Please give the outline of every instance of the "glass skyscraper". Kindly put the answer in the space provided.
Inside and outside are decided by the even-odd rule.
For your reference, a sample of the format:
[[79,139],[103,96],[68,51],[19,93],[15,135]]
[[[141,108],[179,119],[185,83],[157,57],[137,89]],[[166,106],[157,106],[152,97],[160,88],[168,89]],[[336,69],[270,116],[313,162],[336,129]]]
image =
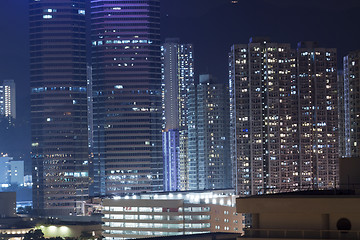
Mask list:
[[85,0],[29,0],[30,20],[30,59],[31,111],[32,168],[33,184],[33,207],[38,214],[55,215],[76,215],[80,209],[80,201],[84,200],[88,195],[89,172],[87,121],[86,56],[86,39]]
[[101,195],[108,194],[125,195],[148,191],[159,191],[163,189],[162,128],[161,58],[160,41],[160,0],[117,0],[113,1],[91,0],[91,7],[92,75],[93,99],[93,151],[91,178],[91,195]]

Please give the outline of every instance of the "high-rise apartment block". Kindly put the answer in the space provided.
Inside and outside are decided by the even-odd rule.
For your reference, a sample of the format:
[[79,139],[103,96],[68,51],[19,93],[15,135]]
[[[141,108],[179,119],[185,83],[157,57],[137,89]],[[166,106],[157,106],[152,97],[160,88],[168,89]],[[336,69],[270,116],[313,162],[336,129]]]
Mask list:
[[338,87],[337,80],[337,53],[336,49],[330,48],[320,48],[316,43],[310,42],[299,43],[297,51],[297,68],[298,104],[298,114],[300,165],[300,186],[305,187],[309,186],[320,189],[336,187],[339,181],[338,172],[339,157],[338,152],[338,104],[337,91]]
[[125,1],[121,0],[110,1],[100,0],[91,0],[92,75],[93,101],[93,157],[91,161],[91,196],[114,194],[121,195],[132,194],[147,191],[159,191],[163,189],[162,127],[161,51],[160,34],[160,0],[129,0]]
[[188,126],[189,130],[188,141],[188,159],[189,190],[217,189],[232,188],[232,163],[230,157],[230,152],[229,97],[228,85],[217,83],[215,79],[210,75],[205,75],[200,75],[200,79],[199,84],[190,88],[189,95],[189,109]]
[[0,85],[0,118],[2,117],[6,118],[11,122],[12,119],[16,119],[16,91],[15,84],[14,80],[4,80],[2,85]]
[[360,94],[360,50],[349,53],[346,57],[344,57],[343,75],[339,76],[340,88],[344,90],[339,93],[339,100],[342,104],[341,110],[343,110],[339,112],[341,126],[344,130],[340,134],[340,141],[341,151],[340,156],[345,157],[360,157],[360,106],[359,102]]
[[[164,144],[177,142],[179,145],[175,148],[179,149],[178,154],[174,155],[164,154],[164,165],[173,166],[175,162],[178,163],[178,167],[177,176],[171,176],[172,172],[167,172],[164,178],[165,182],[172,178],[176,178],[178,182],[176,189],[169,189],[165,188],[165,190],[185,190],[188,189],[188,173],[187,169],[188,159],[188,126],[189,104],[191,104],[189,100],[189,88],[194,85],[194,67],[193,48],[192,44],[181,44],[178,39],[167,39],[162,48],[162,59],[163,97],[164,119],[164,128],[163,139],[165,139]],[[168,152],[170,149],[164,149],[164,153]],[[172,136],[177,139],[168,139]],[[170,145],[163,145],[164,148]]]
[[274,43],[262,38],[252,38],[249,44],[233,45],[229,59],[230,75],[229,79],[231,98],[231,105],[232,160],[234,164],[234,175],[236,188],[240,195],[250,195],[309,188],[327,188],[336,186],[338,148],[337,143],[337,97],[336,50],[316,47],[315,43],[300,43],[297,50],[291,48],[290,44]]
[[31,102],[32,168],[33,190],[33,207],[39,214],[56,215],[76,214],[80,209],[77,203],[86,199],[88,195],[89,171],[87,120],[86,41],[85,0],[29,0],[30,32],[30,68]]

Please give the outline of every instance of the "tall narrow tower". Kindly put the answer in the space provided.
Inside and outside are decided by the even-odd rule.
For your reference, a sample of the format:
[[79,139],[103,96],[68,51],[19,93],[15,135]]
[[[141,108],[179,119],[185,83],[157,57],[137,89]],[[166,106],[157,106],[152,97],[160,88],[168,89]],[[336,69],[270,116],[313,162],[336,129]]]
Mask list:
[[94,141],[91,179],[92,177],[91,195],[113,194],[124,195],[147,191],[158,191],[163,189],[162,133],[161,53],[160,44],[160,0],[117,0],[113,1],[91,0],[91,7],[92,69],[93,73],[93,118],[94,124],[93,137]]
[[189,112],[188,122],[189,132],[188,138],[189,138],[188,156],[189,160],[188,168],[189,176],[189,190],[214,189],[223,189],[232,187],[232,164],[230,159],[229,106],[229,90],[227,85],[218,83],[212,75],[204,74],[200,76],[199,84],[190,88],[189,101],[191,103],[188,110]]
[[360,157],[360,130],[358,127],[360,124],[360,109],[359,105],[360,91],[360,49],[349,53],[348,55],[344,57],[344,69],[343,76],[340,78],[343,91],[341,95],[339,94],[343,101],[343,112],[340,112],[340,119],[344,124],[344,130],[342,135],[340,138],[340,142],[343,147],[342,152],[342,156],[349,157]]
[[333,48],[321,48],[314,42],[301,42],[298,44],[297,55],[298,102],[299,104],[298,116],[299,122],[300,164],[301,172],[300,185],[305,188],[311,187],[315,189],[334,188],[338,182],[338,167],[339,161],[338,148],[338,104],[337,65],[337,51]]
[[[178,39],[166,39],[166,41],[162,47],[163,68],[164,100],[163,98],[164,110],[164,116],[165,120],[163,137],[164,143],[164,147],[170,147],[174,153],[173,155],[168,154],[169,149],[164,149],[164,162],[165,166],[177,165],[177,171],[173,170],[167,171],[164,178],[166,183],[167,179],[176,178],[177,182],[176,187],[173,186],[164,190],[187,190],[189,185],[188,180],[188,126],[189,104],[189,88],[194,85],[194,58],[193,45],[180,43]],[[168,143],[168,142],[177,143],[177,146]],[[177,153],[173,151],[174,149],[178,149]],[[176,176],[172,176],[174,172],[176,172]],[[171,135],[174,139],[170,139]],[[167,183],[165,186],[169,186]]]
[[31,119],[32,151],[33,199],[34,208],[39,214],[54,215],[76,215],[79,210],[77,203],[85,199],[88,195],[88,169],[89,163],[88,158],[87,135],[86,46],[85,0],[29,0],[30,16],[30,52],[31,96]]
[[291,48],[290,44],[274,43],[264,38],[251,38],[249,44],[233,45],[230,56],[230,74],[231,112],[232,142],[235,147],[232,152],[235,172],[235,184],[240,195],[253,195],[266,193],[276,189],[297,187],[299,171],[298,164],[298,147],[296,143],[297,133],[296,110],[296,96],[295,61],[294,52]]
[[16,119],[16,89],[14,80],[4,80],[2,85],[0,85],[0,117],[2,116],[6,118],[11,122],[12,119]]

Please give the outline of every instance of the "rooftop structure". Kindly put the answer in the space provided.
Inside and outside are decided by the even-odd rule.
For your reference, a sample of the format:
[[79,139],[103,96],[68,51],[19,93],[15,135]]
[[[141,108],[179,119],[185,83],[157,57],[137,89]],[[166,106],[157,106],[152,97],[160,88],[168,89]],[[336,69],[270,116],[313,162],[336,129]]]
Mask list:
[[167,236],[171,236],[215,232],[242,233],[242,224],[243,216],[235,213],[235,196],[233,190],[219,190],[215,191],[203,191],[173,192],[135,195],[133,196],[105,198],[102,200],[103,210],[103,236],[108,240],[113,239],[117,240],[124,239]]

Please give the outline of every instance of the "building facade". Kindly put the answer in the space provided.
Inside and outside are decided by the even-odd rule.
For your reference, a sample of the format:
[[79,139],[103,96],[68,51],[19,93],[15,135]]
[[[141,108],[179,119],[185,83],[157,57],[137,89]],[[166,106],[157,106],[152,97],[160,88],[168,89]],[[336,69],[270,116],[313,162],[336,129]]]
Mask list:
[[233,195],[233,190],[221,190],[217,191],[201,191],[179,192],[173,192],[153,194],[142,194],[137,196],[122,198],[102,199],[103,211],[103,236],[107,239],[123,240],[123,239],[146,238],[169,236],[185,235],[214,232],[235,233],[242,233],[242,223],[243,219],[242,215],[236,214],[235,203],[235,195]]
[[[272,43],[265,39],[254,39],[247,44],[233,46],[231,51],[229,64],[230,70],[230,85],[232,116],[231,123],[232,143],[234,147],[232,159],[234,163],[234,183],[240,195],[249,195],[265,193],[274,188],[282,188],[292,183],[286,183],[287,173],[294,177],[293,172],[298,171],[295,164],[292,164],[293,158],[297,158],[297,148],[293,148],[293,140],[297,133],[291,129],[296,123],[291,112],[296,105],[292,92],[296,86],[294,77],[295,71],[294,53],[289,44]],[[289,167],[295,168],[290,171]]]
[[163,132],[163,147],[164,169],[164,191],[175,191],[179,189],[179,172],[180,168],[179,159],[180,153],[179,134],[179,130],[175,129],[171,129]]
[[14,161],[10,161],[10,184],[14,185],[23,186],[24,186],[24,161],[16,161],[12,160]]
[[345,91],[345,87],[344,76],[343,71],[338,71],[338,113],[339,125],[338,129],[339,139],[339,157],[350,157],[349,148],[350,148],[349,129],[349,118],[344,116],[349,113],[348,112],[348,108],[349,100],[348,95],[349,93],[347,88]]
[[124,195],[147,191],[159,191],[163,189],[162,126],[161,60],[160,37],[160,0],[147,0],[143,1],[133,0],[124,1],[120,0],[113,1],[91,0],[91,9],[92,73],[93,101],[93,133],[93,157],[91,161],[92,172],[91,195],[95,196],[109,194],[117,194]]
[[6,155],[4,155],[0,154],[0,188],[6,188],[12,185],[17,186],[24,186],[25,179],[24,176],[24,161],[17,161],[13,160],[13,158]]
[[298,89],[299,109],[298,116],[299,122],[300,166],[301,171],[300,178],[300,186],[307,188],[321,189],[328,188],[334,188],[338,183],[338,167],[339,163],[338,146],[338,100],[337,91],[338,87],[337,80],[337,53],[336,49],[330,48],[322,48],[313,42],[304,42],[298,44],[297,55],[297,73]]
[[31,96],[31,130],[32,148],[31,153],[32,163],[33,197],[34,210],[39,214],[60,215],[77,214],[76,202],[81,201],[88,197],[89,170],[87,122],[86,57],[86,39],[85,0],[29,0],[30,36],[30,74]]
[[297,50],[291,48],[290,44],[278,43],[273,43],[263,38],[252,38],[249,44],[233,45],[229,59],[230,75],[229,79],[231,98],[231,126],[232,160],[235,166],[234,171],[236,189],[240,195],[253,195],[274,192],[289,191],[312,188],[330,188],[336,185],[338,149],[337,144],[338,137],[337,132],[338,125],[337,118],[337,98],[336,49],[319,48],[313,43],[300,43]]
[[360,130],[358,127],[360,123],[360,109],[358,101],[360,94],[359,87],[360,89],[360,50],[349,53],[345,58],[344,56],[343,65],[343,75],[339,77],[339,81],[341,86],[343,90],[339,95],[339,101],[342,101],[342,111],[339,111],[339,121],[344,124],[341,126],[344,132],[340,132],[340,143],[342,147],[341,156],[344,157],[359,157],[360,153],[359,143],[360,139]]
[[189,91],[189,102],[190,102],[188,123],[189,131],[189,144],[188,151],[189,161],[188,165],[189,181],[189,190],[216,189],[232,188],[232,163],[230,157],[230,152],[229,97],[229,91],[227,85],[217,83],[213,76],[205,74],[200,76],[200,83]]
[[[164,123],[164,132],[175,130],[179,131],[179,152],[178,159],[170,159],[164,158],[164,162],[170,165],[171,162],[177,162],[179,166],[179,170],[174,178],[178,179],[178,185],[177,189],[182,190],[188,189],[188,173],[187,169],[188,159],[188,134],[189,96],[189,89],[194,83],[194,56],[192,44],[185,44],[179,43],[179,39],[166,39],[166,40],[162,47],[162,55],[163,93]],[[168,151],[165,148],[164,151]]]
[[244,239],[251,240],[284,239],[282,240],[299,239],[307,239],[311,240],[318,239],[349,239],[360,240],[360,223],[359,219],[360,213],[360,209],[358,205],[359,200],[359,195],[348,191],[330,191],[309,191],[293,193],[285,193],[245,197],[237,199],[237,211],[239,214],[243,213],[252,214],[253,218],[252,224],[252,228],[245,229]]
[[14,80],[4,80],[2,85],[0,85],[0,117],[3,117],[7,119],[10,123],[12,119],[16,119],[16,89]]
[[10,161],[13,159],[5,155],[0,154],[0,187],[5,188],[9,186],[10,184]]

